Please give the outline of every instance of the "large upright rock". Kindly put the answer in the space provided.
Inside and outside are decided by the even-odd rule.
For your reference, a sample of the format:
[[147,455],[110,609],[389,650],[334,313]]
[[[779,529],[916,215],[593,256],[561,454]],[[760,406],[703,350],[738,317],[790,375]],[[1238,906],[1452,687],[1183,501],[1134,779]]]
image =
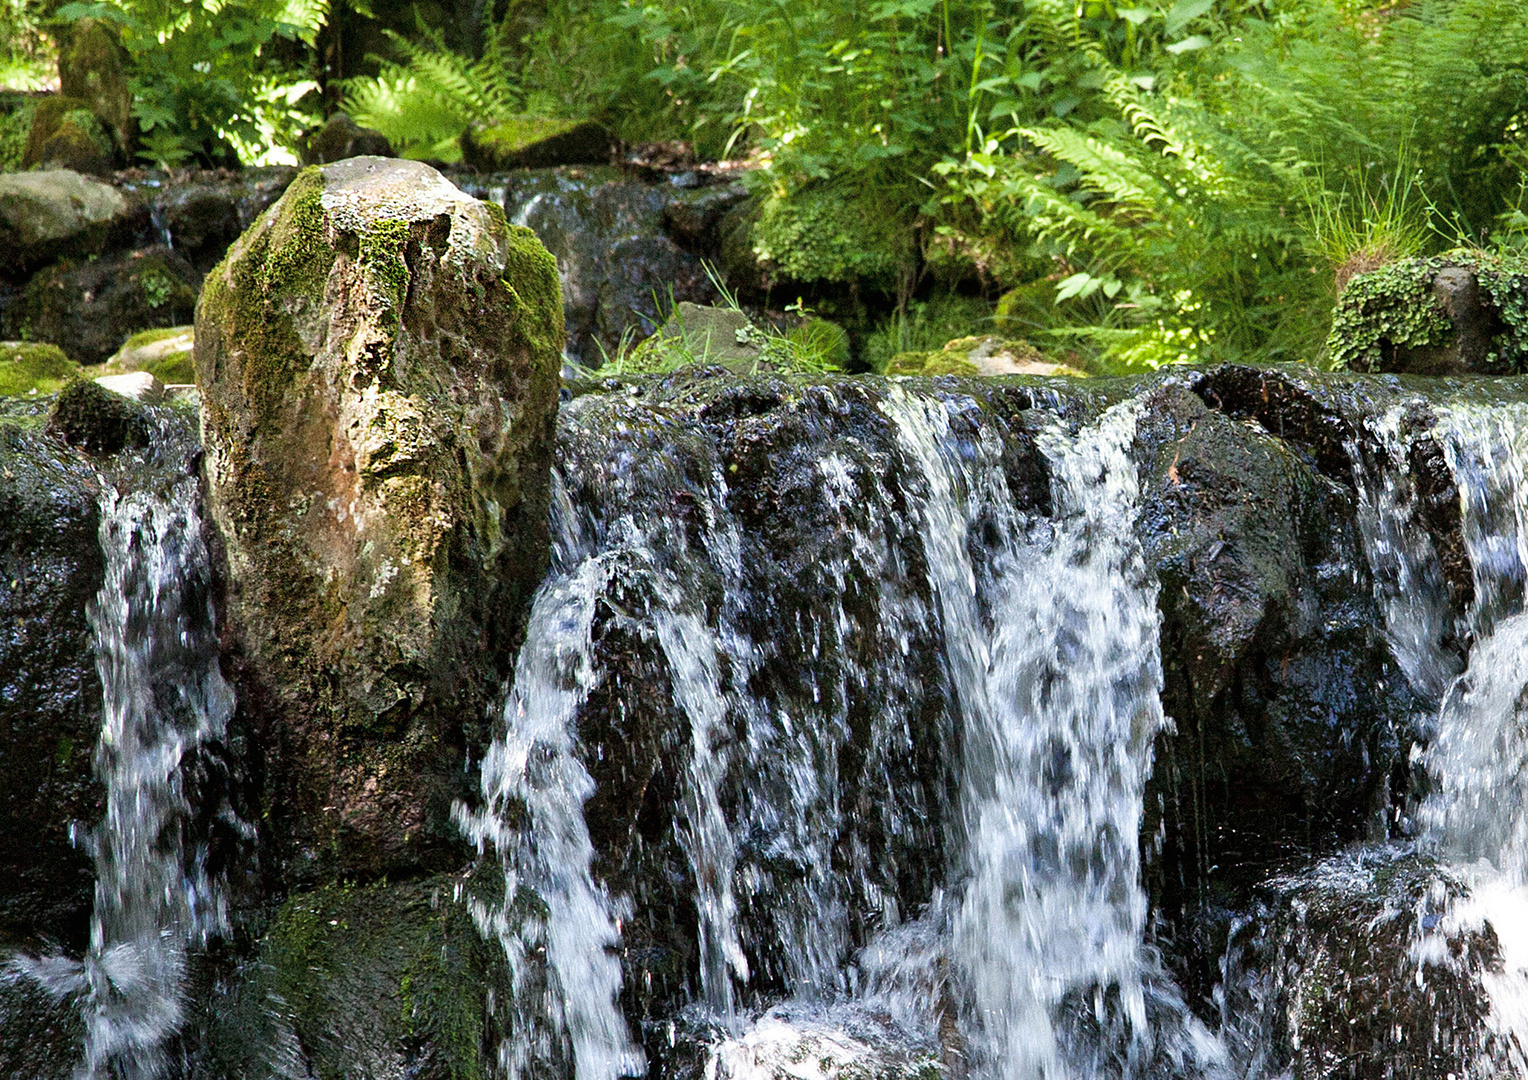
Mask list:
[[212,515],[226,542],[229,577],[227,625],[245,709],[267,749],[266,816],[300,880],[450,866],[461,856],[449,806],[465,784],[465,752],[486,736],[487,710],[518,642],[525,604],[541,576],[546,556],[545,516],[563,326],[555,264],[529,230],[508,226],[499,208],[472,199],[420,162],[363,157],[305,171],[208,276],[198,309],[195,348]]

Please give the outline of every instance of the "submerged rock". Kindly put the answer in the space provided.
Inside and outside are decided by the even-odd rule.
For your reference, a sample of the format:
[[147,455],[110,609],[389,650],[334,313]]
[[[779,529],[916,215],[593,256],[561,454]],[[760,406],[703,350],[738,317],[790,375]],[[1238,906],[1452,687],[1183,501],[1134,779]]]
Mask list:
[[173,250],[165,247],[150,247],[83,262],[62,262],[35,275],[14,303],[5,308],[0,323],[7,334],[55,343],[84,364],[98,364],[108,359],[133,332],[182,324],[195,312],[197,276],[191,266]]
[[546,566],[545,513],[562,325],[554,263],[536,239],[418,162],[357,158],[304,172],[207,278],[197,317],[195,349],[212,516],[225,540],[229,562],[228,637],[243,670],[239,699],[268,747],[266,810],[299,879],[458,864],[462,851],[448,812],[466,777],[461,761],[483,737],[482,719],[519,639],[525,604]]

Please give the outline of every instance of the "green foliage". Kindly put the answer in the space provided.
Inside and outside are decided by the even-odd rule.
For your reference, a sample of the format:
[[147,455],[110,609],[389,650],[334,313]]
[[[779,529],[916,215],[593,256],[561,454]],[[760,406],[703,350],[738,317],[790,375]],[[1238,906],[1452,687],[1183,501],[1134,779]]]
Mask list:
[[1449,315],[1433,293],[1432,284],[1438,272],[1447,267],[1464,267],[1474,275],[1502,329],[1493,339],[1484,361],[1488,367],[1516,374],[1528,369],[1528,261],[1519,256],[1460,249],[1433,258],[1403,260],[1353,278],[1343,291],[1334,313],[1329,347],[1333,368],[1369,371],[1381,369],[1385,347],[1413,349],[1444,346],[1454,329]]
[[311,47],[327,15],[327,0],[97,0],[66,4],[58,13],[63,19],[96,18],[119,25],[128,54],[135,114],[143,136],[143,158],[163,166],[269,161],[280,157],[295,162],[291,151],[299,129],[312,118],[298,103],[317,85],[275,59],[277,41],[300,42]]
[[10,103],[12,107],[0,117],[0,172],[20,170],[36,110],[35,100],[25,99],[19,102]]
[[924,300],[912,301],[901,310],[896,311],[867,335],[862,345],[861,360],[873,371],[887,374],[892,357],[906,353],[926,353],[938,350],[952,340],[991,332],[993,328],[993,305],[980,298],[941,293]]
[[909,215],[881,190],[857,191],[845,185],[814,184],[792,195],[781,191],[764,193],[761,212],[752,232],[753,252],[770,271],[785,279],[802,282],[840,282],[861,281],[889,291],[913,260]]
[[426,43],[416,44],[395,33],[388,34],[404,60],[384,63],[378,76],[347,80],[344,108],[358,124],[382,132],[400,155],[417,159],[461,160],[460,137],[472,123],[498,121],[522,110],[523,97],[502,26],[490,35],[483,57],[474,61],[449,50],[438,33],[420,28]]
[[48,7],[37,0],[0,0],[0,89],[19,91],[46,90],[56,76],[56,55],[52,43],[44,31]]

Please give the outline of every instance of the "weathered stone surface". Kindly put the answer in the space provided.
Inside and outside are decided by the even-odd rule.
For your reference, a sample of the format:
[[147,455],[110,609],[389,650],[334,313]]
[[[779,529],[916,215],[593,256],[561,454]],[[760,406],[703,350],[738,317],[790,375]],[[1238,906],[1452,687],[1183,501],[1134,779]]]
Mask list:
[[386,137],[374,130],[361,127],[345,112],[335,112],[321,128],[309,137],[303,147],[303,160],[305,164],[327,164],[358,156],[373,156],[392,157],[394,152]]
[[59,54],[60,89],[63,96],[81,100],[110,134],[120,161],[131,162],[137,136],[137,124],[133,112],[133,92],[126,73],[127,54],[112,24],[97,19],[85,18],[74,22]]
[[31,342],[9,341],[0,343],[0,395],[36,395],[56,392],[72,377],[79,373],[79,366],[72,361],[55,345]]
[[63,256],[100,254],[112,240],[133,230],[135,218],[144,216],[142,211],[111,186],[65,169],[0,175],[0,239],[9,254],[9,269],[12,274]]
[[613,137],[602,125],[587,121],[575,121],[525,116],[472,127],[462,134],[460,142],[464,162],[482,172],[501,172],[513,169],[534,169],[573,165],[607,165],[612,158]]
[[[70,842],[71,821],[90,823],[99,818],[101,793],[92,773],[92,758],[100,727],[101,689],[85,610],[100,588],[104,571],[98,537],[98,479],[93,462],[43,431],[43,403],[0,399],[0,945],[36,946],[41,937],[78,947],[84,943],[92,900],[93,870],[88,854]],[[0,999],[0,1017],[9,1009]]]
[[540,580],[546,557],[545,517],[562,323],[554,263],[529,231],[508,226],[496,208],[466,196],[424,164],[379,158],[358,158],[304,172],[207,278],[198,311],[195,349],[212,516],[226,541],[229,567],[228,638],[241,670],[240,701],[268,748],[265,801],[275,839],[301,879],[456,865],[461,855],[448,807],[466,781],[462,758],[484,736],[485,712],[517,644],[525,603]]
[[145,371],[120,374],[98,376],[93,380],[96,384],[113,393],[133,401],[144,403],[158,403],[165,398],[165,387],[152,373]]
[[0,317],[6,335],[55,343],[83,364],[105,362],[133,332],[182,324],[195,312],[197,274],[184,259],[168,247],[155,247],[135,250],[82,262],[67,261],[38,272]]

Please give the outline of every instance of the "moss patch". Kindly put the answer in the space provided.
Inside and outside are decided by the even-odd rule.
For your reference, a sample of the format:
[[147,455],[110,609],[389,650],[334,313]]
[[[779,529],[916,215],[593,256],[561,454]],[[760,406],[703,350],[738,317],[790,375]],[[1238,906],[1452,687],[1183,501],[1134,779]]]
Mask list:
[[0,342],[0,395],[45,394],[57,392],[72,378],[77,377],[81,370],[78,364],[68,358],[60,348],[53,344],[22,342]]
[[829,184],[818,184],[787,196],[775,192],[764,199],[751,235],[753,253],[765,268],[781,279],[803,282],[864,282],[882,289],[892,288],[903,268],[910,265],[914,255],[911,230],[907,226],[904,206],[890,205],[884,195],[864,195]]
[[487,998],[503,959],[496,946],[482,940],[456,893],[463,883],[458,878],[443,876],[404,884],[335,885],[293,897],[279,909],[260,948],[259,965],[266,974],[262,997],[279,1003],[309,1054],[317,1076],[324,1080],[340,1080],[367,1066],[385,1073],[402,1065],[406,1076],[422,1061],[432,1065],[428,1075],[460,1080],[482,1080],[486,1075],[492,1029]]
[[503,283],[515,302],[514,327],[533,357],[544,363],[550,362],[553,378],[556,373],[565,342],[565,330],[560,282],[555,259],[532,230],[519,225],[506,225],[508,238]]
[[1499,322],[1500,330],[1490,339],[1483,369],[1497,374],[1518,374],[1528,371],[1528,261],[1518,257],[1460,249],[1431,258],[1402,260],[1354,278],[1345,287],[1334,312],[1328,350],[1333,368],[1361,371],[1380,370],[1389,351],[1446,347],[1456,329],[1450,316],[1432,290],[1439,271],[1456,266],[1474,274],[1481,291],[1481,302]]

